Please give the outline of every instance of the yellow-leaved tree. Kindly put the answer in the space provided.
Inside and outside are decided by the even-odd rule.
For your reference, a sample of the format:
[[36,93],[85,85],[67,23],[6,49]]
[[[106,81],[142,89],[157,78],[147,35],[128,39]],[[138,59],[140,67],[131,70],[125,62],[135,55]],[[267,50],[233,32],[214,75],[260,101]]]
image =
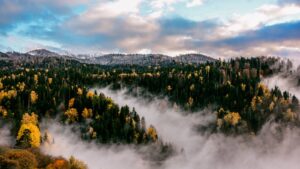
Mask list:
[[172,89],[171,85],[168,85],[166,89],[167,89],[167,90],[169,93]]
[[228,113],[228,114],[224,116],[224,121],[229,124],[233,126],[234,126],[239,123],[239,122],[241,119],[241,117],[239,113],[237,112],[232,112]]
[[34,76],[34,80],[35,84],[38,84],[38,75],[36,73]]
[[17,91],[13,89],[8,91],[7,92],[7,96],[9,99],[14,98],[17,96]]
[[53,81],[53,78],[48,78],[48,84],[51,85]]
[[76,108],[71,108],[67,110],[64,114],[66,117],[67,115],[67,121],[73,123],[71,122],[75,122],[78,118],[78,112]]
[[1,90],[4,86],[2,82],[0,80],[0,88]]
[[195,85],[193,83],[190,87],[190,91],[194,91],[195,89]]
[[150,125],[150,126],[147,131],[147,136],[148,134],[153,141],[157,141],[158,137],[156,130],[154,127],[155,126]]
[[206,74],[209,74],[210,72],[210,66],[208,64],[205,68]]
[[83,94],[83,90],[80,88],[77,89],[77,94],[81,96]]
[[0,114],[2,117],[6,117],[8,114],[7,110],[2,106],[0,106]]
[[92,114],[92,109],[90,109],[84,108],[82,112],[82,115],[85,119],[90,118],[92,117],[93,113]]
[[69,108],[72,108],[74,106],[75,98],[71,98],[68,103]]
[[246,84],[242,83],[241,86],[242,91],[245,91],[246,89]]
[[94,92],[92,91],[88,91],[87,95],[85,96],[88,98],[93,98],[94,96]]
[[17,87],[22,93],[24,91],[26,84],[23,82],[20,83],[20,81],[17,85]]
[[33,111],[30,116],[28,113],[25,113],[22,118],[21,125],[21,126],[18,132],[17,139],[17,144],[22,147],[26,148],[31,147],[39,147],[40,145],[41,139],[41,135],[40,130],[38,126],[38,117]]
[[38,95],[35,91],[31,91],[30,95],[30,99],[32,104],[36,103],[36,102],[38,99]]

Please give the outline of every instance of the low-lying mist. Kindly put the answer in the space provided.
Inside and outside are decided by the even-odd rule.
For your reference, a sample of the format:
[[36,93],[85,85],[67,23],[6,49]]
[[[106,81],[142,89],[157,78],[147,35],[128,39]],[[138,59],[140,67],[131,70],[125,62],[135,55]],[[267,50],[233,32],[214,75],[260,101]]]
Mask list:
[[[56,156],[62,156],[66,158],[73,156],[81,160],[87,164],[90,169],[109,169],[107,168],[116,169],[121,169],[119,168],[130,169],[128,168],[136,169],[140,168],[141,169],[148,165],[146,161],[142,160],[142,159],[133,149],[128,146],[113,146],[97,145],[94,143],[88,143],[81,140],[78,133],[72,132],[71,128],[62,125],[54,122],[47,126],[47,129],[51,136],[54,140],[54,144],[49,145],[47,144],[43,145],[42,150],[47,153]],[[45,128],[46,126],[43,124],[42,128]]]
[[2,126],[4,127],[0,127],[0,145],[3,146],[7,146],[13,144],[11,143],[13,139],[12,138],[10,135],[10,128],[7,126]]
[[300,87],[298,86],[298,82],[297,75],[295,75],[299,72],[293,72],[295,73],[288,74],[286,73],[282,74],[278,74],[271,77],[265,78],[262,82],[268,86],[268,88],[275,88],[275,86],[276,86],[283,91],[287,91],[290,93],[294,95],[299,99],[300,97]]
[[63,127],[58,124],[52,124],[48,126],[49,131],[55,139],[55,144],[50,146],[44,146],[43,150],[48,153],[54,155],[61,155],[68,158],[70,154],[83,161],[92,169],[152,169],[156,168],[161,169],[250,169],[283,169],[281,168],[295,169],[299,169],[300,145],[300,133],[299,129],[286,128],[279,135],[276,124],[266,124],[258,136],[250,135],[245,135],[236,137],[228,136],[221,134],[202,134],[196,131],[196,126],[200,125],[204,125],[215,120],[215,115],[209,109],[196,113],[188,114],[170,106],[167,99],[155,99],[151,101],[146,100],[141,97],[134,97],[127,95],[125,90],[115,92],[105,88],[95,89],[110,97],[117,103],[121,105],[127,104],[130,107],[134,107],[140,116],[144,116],[148,126],[151,124],[155,126],[161,139],[165,142],[170,143],[175,147],[177,152],[159,165],[153,165],[151,161],[143,158],[141,153],[138,153],[133,146],[127,146],[123,145],[113,146],[102,145],[80,141],[79,137],[68,128]]

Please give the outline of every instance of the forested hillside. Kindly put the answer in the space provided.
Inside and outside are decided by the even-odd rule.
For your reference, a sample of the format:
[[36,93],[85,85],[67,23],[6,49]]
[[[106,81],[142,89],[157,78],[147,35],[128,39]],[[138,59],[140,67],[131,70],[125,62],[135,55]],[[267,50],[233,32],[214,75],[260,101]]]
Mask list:
[[[64,126],[68,126],[81,133],[80,138],[85,141],[106,144],[133,144],[142,146],[152,144],[159,144],[161,148],[154,151],[171,152],[172,146],[164,143],[159,137],[160,132],[135,110],[134,105],[118,105],[108,96],[92,90],[99,87],[108,87],[114,90],[126,89],[129,94],[151,100],[154,96],[160,98],[167,98],[174,108],[192,114],[207,108],[212,109],[211,114],[215,115],[215,121],[200,127],[200,131],[208,133],[221,133],[226,135],[235,136],[241,134],[258,134],[263,126],[270,121],[286,126],[299,126],[298,113],[299,103],[297,98],[289,93],[276,87],[271,89],[261,82],[262,78],[271,76],[283,71],[289,71],[291,67],[290,62],[285,63],[276,58],[259,57],[261,58],[238,58],[227,61],[217,61],[200,64],[190,64],[174,63],[169,65],[143,66],[132,65],[124,66],[102,66],[94,64],[85,64],[71,60],[46,58],[41,62],[34,61],[25,64],[17,62],[0,61],[0,106],[1,126],[9,125],[12,138],[14,138],[10,146],[18,149],[12,150],[5,148],[0,150],[0,166],[14,165],[23,169],[23,164],[29,159],[31,168],[52,168],[58,163],[62,165],[71,166],[74,161],[73,156],[69,161],[43,155],[36,155],[40,146],[46,144],[54,144],[55,138],[50,137],[51,133],[41,130],[40,123],[54,119]],[[26,159],[21,159],[24,154]]]

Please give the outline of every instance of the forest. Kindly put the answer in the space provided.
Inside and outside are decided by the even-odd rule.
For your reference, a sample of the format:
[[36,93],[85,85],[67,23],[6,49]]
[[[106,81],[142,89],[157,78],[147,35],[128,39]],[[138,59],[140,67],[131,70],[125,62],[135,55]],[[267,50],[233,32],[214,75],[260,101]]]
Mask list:
[[148,123],[146,118],[140,115],[135,109],[135,105],[119,105],[110,97],[94,89],[107,87],[114,91],[126,90],[128,95],[135,97],[140,97],[151,100],[155,98],[167,98],[170,106],[177,110],[183,111],[187,114],[196,114],[208,108],[215,117],[213,121],[205,125],[197,126],[199,135],[209,133],[221,134],[230,137],[236,137],[242,135],[258,135],[266,123],[273,122],[283,127],[290,126],[299,126],[298,112],[299,108],[299,102],[297,97],[286,91],[281,91],[278,87],[268,88],[266,84],[262,83],[262,79],[275,75],[281,72],[290,72],[292,67],[290,61],[283,61],[278,58],[266,57],[259,57],[255,58],[236,58],[224,61],[218,60],[201,64],[181,64],[142,66],[133,65],[121,66],[103,66],[95,64],[86,64],[71,60],[55,59],[43,60],[43,62],[19,63],[0,61],[0,127],[9,126],[10,135],[13,139],[10,145],[0,147],[0,168],[32,169],[36,168],[57,169],[84,169],[89,168],[86,164],[72,156],[68,158],[50,156],[41,151],[40,147],[47,145],[55,144],[55,139],[47,129],[42,128],[40,124],[53,120],[57,121],[60,125],[71,127],[74,132],[79,134],[80,140],[101,145],[125,145],[142,146],[154,145],[158,147],[151,150],[167,154],[165,158],[171,157],[175,150],[171,143],[162,139],[155,125]]

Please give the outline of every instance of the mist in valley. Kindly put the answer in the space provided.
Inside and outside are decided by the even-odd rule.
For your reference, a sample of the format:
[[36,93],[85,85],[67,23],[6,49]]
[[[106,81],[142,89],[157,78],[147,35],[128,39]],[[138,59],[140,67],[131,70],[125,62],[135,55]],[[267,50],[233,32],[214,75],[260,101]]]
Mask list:
[[110,97],[119,105],[128,105],[135,108],[139,115],[145,117],[147,126],[154,125],[158,131],[159,137],[162,141],[174,145],[175,153],[161,163],[157,164],[143,155],[148,148],[140,148],[144,151],[137,151],[136,147],[124,145],[110,145],[110,146],[80,141],[80,138],[68,128],[63,127],[58,124],[52,124],[48,126],[48,130],[52,135],[55,140],[55,144],[43,147],[43,151],[53,155],[60,155],[67,158],[72,155],[79,159],[84,161],[92,169],[152,169],[156,168],[163,169],[194,169],[198,168],[207,169],[238,169],[242,168],[251,169],[280,169],[285,168],[294,169],[298,168],[298,162],[300,154],[300,149],[298,140],[300,139],[300,130],[296,128],[284,128],[279,134],[277,124],[271,123],[267,123],[258,135],[225,136],[224,134],[217,134],[201,133],[197,130],[197,126],[204,125],[214,122],[216,117],[215,113],[208,109],[195,113],[186,113],[173,106],[165,99],[154,99],[150,101],[141,97],[134,97],[127,94],[126,90],[113,91],[108,88],[94,88],[98,93],[101,92]]
[[10,128],[8,126],[4,126],[0,128],[0,145],[4,146],[11,145],[11,143],[13,139],[10,134]]
[[[300,96],[300,89],[299,85],[300,73],[300,59],[296,57],[290,57],[288,58],[289,62],[288,63],[287,59],[282,59],[283,66],[284,68],[281,71],[281,72],[274,75],[270,77],[264,78],[262,81],[262,83],[266,84],[270,89],[277,87],[276,86],[283,91],[287,91],[291,94],[296,96],[299,100]],[[289,69],[288,70],[285,68],[285,66],[289,65]],[[278,65],[274,65],[277,66],[278,68]]]

